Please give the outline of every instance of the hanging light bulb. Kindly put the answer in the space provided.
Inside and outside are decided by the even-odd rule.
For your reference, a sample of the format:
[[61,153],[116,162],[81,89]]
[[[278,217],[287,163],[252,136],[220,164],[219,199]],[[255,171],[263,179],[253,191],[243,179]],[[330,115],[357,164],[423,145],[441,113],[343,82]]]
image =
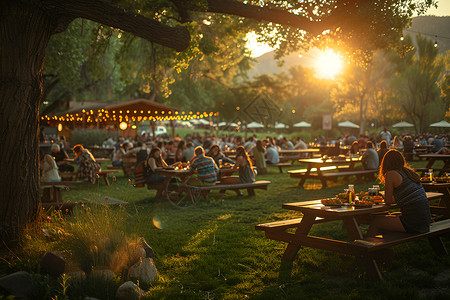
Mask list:
[[438,45],[437,41],[435,41],[434,46],[435,48],[439,46]]

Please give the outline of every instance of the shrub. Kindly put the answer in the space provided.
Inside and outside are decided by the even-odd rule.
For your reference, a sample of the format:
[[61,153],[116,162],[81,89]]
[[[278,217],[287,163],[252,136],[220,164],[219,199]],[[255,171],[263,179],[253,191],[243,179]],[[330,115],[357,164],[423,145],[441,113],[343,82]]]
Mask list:
[[105,140],[110,136],[116,139],[119,135],[119,132],[115,131],[116,132],[108,132],[102,129],[73,129],[71,137],[71,145],[81,144],[84,146],[92,146],[96,145],[101,146]]

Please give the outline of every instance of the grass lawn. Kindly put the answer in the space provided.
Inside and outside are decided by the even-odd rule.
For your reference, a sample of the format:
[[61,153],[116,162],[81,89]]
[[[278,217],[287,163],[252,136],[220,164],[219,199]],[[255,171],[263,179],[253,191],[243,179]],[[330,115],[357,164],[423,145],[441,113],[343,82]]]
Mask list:
[[[365,298],[378,299],[405,298],[448,299],[450,279],[450,257],[436,257],[426,239],[394,247],[395,259],[387,265],[380,265],[384,278],[383,282],[375,282],[368,278],[354,257],[308,248],[301,248],[294,262],[290,278],[280,277],[281,257],[287,244],[266,239],[263,232],[254,230],[256,224],[296,217],[301,215],[281,208],[283,203],[325,198],[343,191],[347,184],[342,181],[330,183],[330,187],[323,190],[316,189],[318,184],[308,180],[305,189],[297,187],[298,179],[290,178],[287,173],[280,174],[277,168],[269,168],[267,175],[258,176],[257,180],[268,180],[272,182],[267,191],[256,190],[256,197],[238,196],[229,190],[226,195],[220,196],[217,191],[212,191],[208,200],[201,200],[197,206],[186,209],[178,209],[165,200],[154,200],[155,191],[133,187],[132,181],[119,173],[108,187],[103,182],[93,185],[84,184],[72,187],[63,193],[64,200],[76,201],[97,199],[105,196],[127,202],[126,209],[127,216],[124,232],[144,237],[156,253],[155,263],[159,272],[158,280],[145,287],[151,292],[150,299],[323,299],[356,299]],[[324,237],[347,238],[338,221],[313,226],[313,233]],[[356,192],[366,190],[376,182],[364,183],[354,183]],[[414,166],[425,167],[425,161],[415,161]],[[303,167],[297,163],[292,169]],[[445,239],[446,246],[450,248],[449,241]]]

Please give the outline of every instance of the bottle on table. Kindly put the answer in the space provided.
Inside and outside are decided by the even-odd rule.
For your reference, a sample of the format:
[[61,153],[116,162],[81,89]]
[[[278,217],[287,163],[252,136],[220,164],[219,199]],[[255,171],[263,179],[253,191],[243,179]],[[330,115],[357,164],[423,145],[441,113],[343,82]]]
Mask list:
[[353,204],[355,201],[356,195],[354,189],[354,185],[348,185],[348,189],[347,196],[348,203]]

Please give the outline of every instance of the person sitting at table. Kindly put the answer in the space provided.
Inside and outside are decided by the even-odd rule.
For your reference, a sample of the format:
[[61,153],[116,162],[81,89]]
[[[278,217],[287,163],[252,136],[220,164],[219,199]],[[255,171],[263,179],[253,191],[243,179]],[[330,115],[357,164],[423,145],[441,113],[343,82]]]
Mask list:
[[434,147],[431,150],[431,152],[436,153],[440,151],[445,146],[443,141],[436,135],[431,143],[431,145]]
[[186,145],[184,141],[179,141],[175,154],[175,161],[178,162],[187,162],[184,156],[183,155],[183,150],[186,149]]
[[266,163],[269,164],[277,164],[280,162],[279,157],[278,147],[270,142],[269,142],[265,153],[266,159]]
[[347,154],[348,156],[349,154],[350,158],[355,157],[359,157],[359,143],[356,141],[354,141],[351,145],[349,150]]
[[362,156],[362,159],[361,159],[363,167],[366,170],[374,170],[378,169],[379,165],[379,159],[378,154],[375,150],[372,141],[368,141],[366,145],[366,150]]
[[379,230],[385,230],[414,233],[422,233],[429,232],[431,219],[429,204],[426,193],[420,181],[420,176],[412,169],[408,166],[401,152],[395,149],[391,149],[386,153],[380,166],[379,179],[385,186],[385,203],[389,205],[395,202],[399,207],[401,211],[401,215],[378,215],[373,217],[368,232],[368,236],[375,236]]
[[336,157],[340,155],[341,151],[340,146],[340,142],[338,141],[337,140],[334,146],[335,147],[330,147],[326,152],[326,156],[331,157]]
[[61,148],[58,144],[52,144],[51,149],[52,154],[60,172],[72,172],[74,171],[74,167],[65,160],[70,158],[69,157],[65,150]]
[[195,156],[194,151],[194,145],[191,140],[186,143],[186,147],[182,152],[183,159],[187,162],[188,162]]
[[235,176],[225,177],[221,179],[221,183],[227,184],[246,183],[250,183],[255,182],[255,174],[253,170],[253,166],[251,161],[244,147],[239,145],[236,150],[236,163],[232,169],[239,169],[239,177]]
[[40,169],[42,172],[41,177],[41,181],[44,182],[61,182],[61,178],[58,172],[58,167],[55,161],[51,155],[43,153],[42,151],[39,152],[40,164]]
[[389,151],[387,143],[385,140],[382,140],[379,145],[379,149],[378,147],[377,151],[379,159],[379,162],[382,162],[384,155]]
[[[220,147],[217,145],[212,145],[210,149],[206,154],[206,156],[213,158],[214,161],[219,168],[221,164],[225,164],[226,163],[234,165],[235,163],[236,162],[232,160],[227,157],[220,151]],[[220,163],[220,159],[221,161],[223,163]]]
[[257,140],[256,145],[252,150],[253,155],[256,167],[259,174],[266,174],[267,172],[267,166],[266,161],[264,155],[266,150],[261,140]]
[[129,147],[129,143],[123,143],[123,144],[119,146],[119,148],[115,153],[112,160],[112,165],[115,166],[119,166],[119,167],[123,166],[123,163],[122,158],[127,152]]
[[197,176],[193,176],[187,180],[187,185],[193,185],[197,186],[202,185],[215,185],[218,177],[218,173],[219,169],[211,157],[205,156],[205,152],[202,146],[197,146],[194,151],[195,155],[189,162],[192,172],[197,171]]
[[82,180],[89,181],[95,183],[97,175],[101,170],[100,165],[96,161],[93,155],[86,149],[82,145],[78,144],[73,147],[73,151],[75,155],[74,163],[80,165],[78,169],[78,177]]
[[400,151],[404,150],[403,149],[403,143],[401,139],[397,136],[394,136],[393,142],[391,148],[392,149],[396,149]]
[[164,182],[165,178],[163,175],[156,173],[156,169],[159,168],[168,167],[168,165],[162,157],[161,153],[161,149],[158,147],[154,147],[150,152],[150,154],[149,154],[144,168],[146,176],[146,179],[149,184],[160,184]]

